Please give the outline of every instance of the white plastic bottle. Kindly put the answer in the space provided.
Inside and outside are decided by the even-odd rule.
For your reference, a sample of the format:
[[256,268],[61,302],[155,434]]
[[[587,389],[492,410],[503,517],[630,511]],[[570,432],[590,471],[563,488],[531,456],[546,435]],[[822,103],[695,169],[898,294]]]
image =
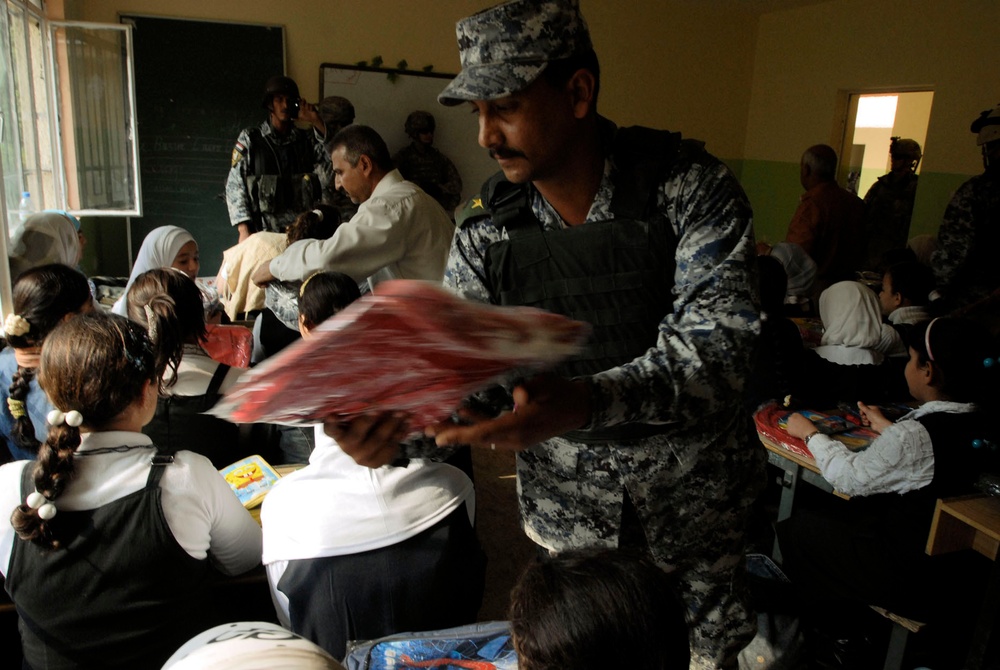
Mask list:
[[19,216],[22,223],[32,214],[35,212],[35,208],[30,196],[30,192],[24,191],[19,203]]

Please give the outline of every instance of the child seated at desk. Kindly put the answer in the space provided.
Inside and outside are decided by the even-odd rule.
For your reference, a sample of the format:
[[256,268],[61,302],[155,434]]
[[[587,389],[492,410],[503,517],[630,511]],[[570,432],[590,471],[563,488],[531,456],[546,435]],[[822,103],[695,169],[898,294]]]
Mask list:
[[924,553],[936,499],[971,493],[978,475],[998,468],[998,432],[994,412],[997,407],[1000,367],[997,348],[980,324],[959,318],[941,318],[916,325],[908,336],[909,358],[904,377],[919,407],[891,424],[877,407],[859,403],[862,417],[879,436],[864,451],[852,452],[830,436],[824,435],[805,417],[797,413],[788,418],[788,433],[805,440],[823,475],[837,490],[853,497],[846,502],[830,499],[836,505],[825,511],[796,510],[792,517],[778,524],[777,531],[785,567],[801,595],[813,608],[833,610],[831,601],[883,606],[901,615],[926,621],[934,612],[934,586],[942,583],[937,564]]
[[95,314],[76,317],[61,324],[48,336],[41,355],[39,381],[55,408],[48,416],[50,428],[36,459],[0,466],[0,509],[12,510],[10,521],[0,525],[0,563],[7,591],[17,607],[26,668],[158,668],[184,641],[213,623],[210,586],[213,566],[229,576],[243,573],[260,563],[261,530],[214,467],[203,457],[183,450],[171,456],[160,453],[140,428],[153,417],[161,372],[153,348],[141,326],[117,315]]
[[[308,466],[282,478],[264,500],[261,517],[264,533],[264,562],[280,623],[318,644],[337,658],[343,658],[348,640],[372,639],[399,632],[447,628],[475,621],[483,593],[485,561],[472,525],[475,499],[472,480],[455,466],[418,458],[374,469],[356,464],[318,424],[315,428],[315,445]],[[321,271],[304,281],[299,302],[301,335],[307,339],[314,328],[359,296],[357,284],[345,274]]]
[[236,383],[245,370],[214,361],[205,350],[206,327],[200,292],[188,275],[171,268],[151,270],[138,276],[127,294],[127,310],[131,320],[145,327],[157,349],[158,362],[165,370],[162,392],[158,398],[155,417],[142,429],[160,448],[171,453],[184,449],[207,456],[217,469],[256,452],[252,447],[241,445],[241,427],[205,413],[214,406],[225,392]]
[[930,268],[916,261],[904,261],[888,268],[883,275],[882,284],[879,299],[883,315],[888,319],[889,323],[895,326],[906,324],[912,325],[932,318],[927,308],[934,285],[934,278]]

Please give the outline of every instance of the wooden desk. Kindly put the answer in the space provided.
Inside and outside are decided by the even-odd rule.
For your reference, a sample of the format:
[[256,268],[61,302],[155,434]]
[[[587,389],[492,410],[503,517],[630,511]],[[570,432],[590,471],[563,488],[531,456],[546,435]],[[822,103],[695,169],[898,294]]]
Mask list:
[[974,495],[937,501],[926,548],[927,555],[936,555],[971,548],[995,562],[1000,544],[1000,498],[978,495]]
[[938,500],[936,506],[926,548],[926,554],[936,555],[970,548],[992,560],[994,564],[971,644],[965,667],[974,670],[981,668],[1000,611],[1000,563],[996,561],[1000,544],[1000,498],[976,495]]

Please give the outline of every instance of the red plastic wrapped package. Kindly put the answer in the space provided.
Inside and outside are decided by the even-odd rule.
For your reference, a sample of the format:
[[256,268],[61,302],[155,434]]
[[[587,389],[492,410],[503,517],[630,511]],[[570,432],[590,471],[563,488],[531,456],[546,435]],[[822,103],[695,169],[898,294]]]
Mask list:
[[376,410],[401,411],[411,415],[411,426],[416,430],[449,417],[466,397],[514,371],[537,372],[580,351],[589,334],[589,325],[544,311],[525,307],[498,307],[465,300],[434,284],[407,279],[379,283],[377,295],[367,295],[313,330],[314,337],[297,342],[244,375],[211,412],[233,422],[315,423],[331,415],[348,417]]

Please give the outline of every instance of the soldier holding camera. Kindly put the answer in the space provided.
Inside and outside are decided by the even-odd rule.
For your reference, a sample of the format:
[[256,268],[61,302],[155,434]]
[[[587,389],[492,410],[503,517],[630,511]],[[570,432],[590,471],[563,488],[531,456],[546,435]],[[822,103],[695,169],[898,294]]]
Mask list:
[[[282,232],[298,215],[322,201],[330,183],[330,158],[324,146],[326,127],[316,107],[300,98],[298,87],[291,78],[275,75],[266,84],[262,106],[269,111],[269,118],[258,126],[242,130],[233,149],[231,167],[226,186],[226,199],[232,225],[238,228],[240,243],[259,230]],[[312,132],[295,127],[295,120],[311,123]]]

